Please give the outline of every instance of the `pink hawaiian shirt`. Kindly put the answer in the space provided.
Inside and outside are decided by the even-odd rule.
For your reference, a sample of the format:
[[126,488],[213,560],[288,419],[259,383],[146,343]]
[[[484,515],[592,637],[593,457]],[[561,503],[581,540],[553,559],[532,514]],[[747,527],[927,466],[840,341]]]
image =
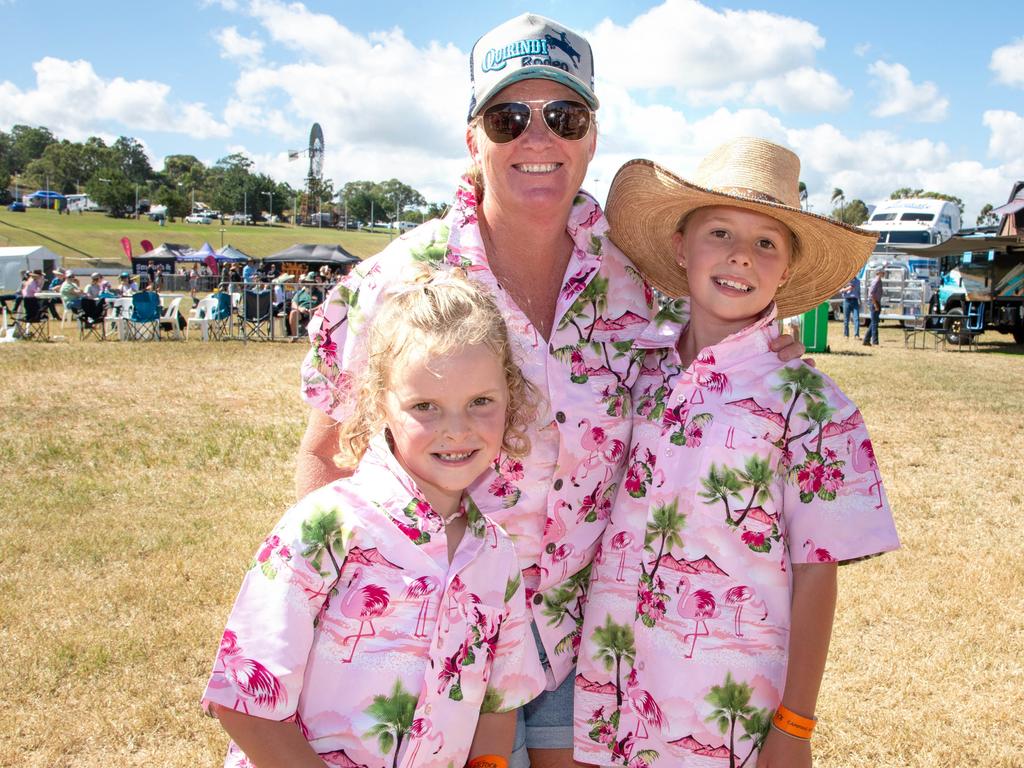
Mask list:
[[577,671],[574,721],[576,759],[589,763],[660,766],[753,765],[785,683],[790,621],[791,563],[848,562],[898,548],[899,543],[875,458],[860,411],[828,377],[798,361],[783,364],[767,345],[777,334],[774,310],[766,318],[702,351],[690,367],[682,371],[676,347],[679,329],[661,328],[639,343],[652,345],[634,389],[633,432],[626,477],[618,494],[594,569]]
[[[288,511],[263,543],[250,566],[224,632],[203,700],[263,718],[294,721],[329,766],[441,768],[465,763],[480,712],[509,711],[534,698],[547,681],[531,636],[520,570],[513,543],[504,531],[481,515],[469,496],[464,500],[469,526],[450,563],[442,519],[432,510],[380,437],[374,441],[354,475],[313,492]],[[250,762],[233,742],[224,765],[238,768]]]
[[633,342],[654,316],[652,292],[630,261],[606,238],[607,223],[597,203],[581,191],[570,213],[566,229],[576,243],[564,277],[551,339],[545,341],[498,283],[489,266],[477,223],[476,202],[471,186],[461,186],[452,209],[443,220],[432,221],[397,240],[380,254],[361,263],[334,289],[308,325],[313,344],[302,370],[303,397],[338,420],[345,419],[344,394],[351,372],[365,364],[365,333],[385,289],[400,282],[408,264],[422,261],[440,268],[456,264],[491,291],[510,329],[524,375],[548,398],[529,432],[531,452],[523,461],[501,456],[471,489],[474,500],[513,536],[520,558],[529,603],[552,669],[551,687],[568,677],[575,660],[590,565],[621,479],[630,432],[630,389],[639,372],[643,354]]

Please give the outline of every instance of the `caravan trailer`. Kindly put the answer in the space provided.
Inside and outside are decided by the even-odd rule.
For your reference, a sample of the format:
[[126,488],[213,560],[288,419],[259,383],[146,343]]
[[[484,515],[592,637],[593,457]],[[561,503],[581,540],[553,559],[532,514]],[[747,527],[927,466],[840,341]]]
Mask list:
[[868,221],[861,225],[862,229],[877,232],[879,236],[876,252],[897,251],[927,247],[946,241],[959,231],[961,224],[960,210],[956,203],[932,198],[887,199],[874,207]]

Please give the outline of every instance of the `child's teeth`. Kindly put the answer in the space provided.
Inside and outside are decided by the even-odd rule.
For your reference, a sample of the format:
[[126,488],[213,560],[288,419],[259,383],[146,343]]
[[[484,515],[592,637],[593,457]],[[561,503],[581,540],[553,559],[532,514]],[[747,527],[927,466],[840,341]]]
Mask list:
[[720,284],[738,290],[748,292],[753,289],[749,286],[729,280],[720,278],[716,281]]

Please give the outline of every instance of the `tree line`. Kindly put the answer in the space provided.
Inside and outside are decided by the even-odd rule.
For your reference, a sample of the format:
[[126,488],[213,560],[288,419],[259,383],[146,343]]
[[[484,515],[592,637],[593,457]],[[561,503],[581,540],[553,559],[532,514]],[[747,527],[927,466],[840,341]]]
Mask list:
[[253,170],[253,161],[242,153],[232,153],[208,167],[192,154],[167,155],[162,170],[153,170],[141,143],[134,138],[122,136],[108,146],[102,138],[93,136],[80,143],[57,138],[48,128],[15,124],[9,132],[0,131],[0,193],[8,202],[15,187],[21,192],[47,189],[65,194],[85,193],[117,218],[135,212],[136,200],[166,206],[170,218],[185,217],[199,202],[224,213],[247,213],[258,219],[263,211],[281,217],[285,210],[306,208],[309,214],[332,211],[339,220],[347,214],[349,220],[363,222],[399,220],[415,221],[438,214],[445,207],[440,204],[428,204],[421,193],[398,180],[349,182],[336,192],[332,179],[314,179],[302,190]]

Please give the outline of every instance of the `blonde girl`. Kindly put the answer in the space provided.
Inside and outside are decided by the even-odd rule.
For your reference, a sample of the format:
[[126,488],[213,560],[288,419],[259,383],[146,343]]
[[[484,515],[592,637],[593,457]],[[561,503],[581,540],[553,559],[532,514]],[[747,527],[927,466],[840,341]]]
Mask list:
[[288,512],[258,550],[227,623],[203,703],[232,736],[226,766],[354,765],[425,766],[505,765],[511,753],[516,709],[544,689],[545,676],[529,634],[523,587],[514,546],[506,533],[480,513],[465,489],[500,456],[522,456],[529,448],[523,429],[530,416],[532,394],[512,356],[506,326],[491,299],[457,272],[419,273],[393,291],[377,316],[368,343],[368,365],[354,388],[353,418],[345,425],[338,461],[355,473],[312,492]]

